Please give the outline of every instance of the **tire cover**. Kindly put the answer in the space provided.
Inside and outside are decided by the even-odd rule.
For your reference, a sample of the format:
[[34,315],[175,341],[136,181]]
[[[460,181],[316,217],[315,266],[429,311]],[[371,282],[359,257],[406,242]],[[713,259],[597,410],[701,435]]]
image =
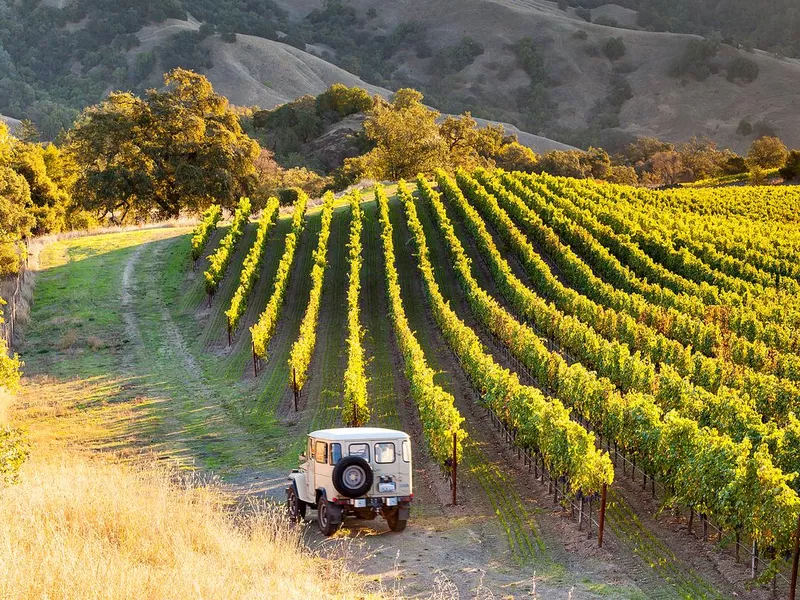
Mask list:
[[335,489],[342,495],[349,498],[356,498],[365,495],[372,487],[374,480],[374,474],[368,462],[361,457],[353,456],[348,456],[339,460],[333,471],[332,478]]

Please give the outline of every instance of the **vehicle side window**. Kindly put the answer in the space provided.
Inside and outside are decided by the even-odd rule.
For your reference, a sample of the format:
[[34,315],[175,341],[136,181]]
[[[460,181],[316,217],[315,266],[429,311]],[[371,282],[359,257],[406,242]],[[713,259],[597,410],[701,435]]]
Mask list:
[[375,462],[381,464],[389,464],[395,462],[395,446],[393,442],[375,443]]
[[402,458],[404,462],[409,463],[411,460],[410,442],[407,440],[402,441]]
[[350,444],[348,450],[350,456],[357,456],[362,458],[368,462],[370,461],[369,445],[365,443],[360,443],[356,444]]
[[328,462],[328,448],[327,443],[321,441],[317,441],[315,449],[315,462],[325,464]]
[[331,464],[336,465],[342,456],[341,444],[337,443],[331,443]]

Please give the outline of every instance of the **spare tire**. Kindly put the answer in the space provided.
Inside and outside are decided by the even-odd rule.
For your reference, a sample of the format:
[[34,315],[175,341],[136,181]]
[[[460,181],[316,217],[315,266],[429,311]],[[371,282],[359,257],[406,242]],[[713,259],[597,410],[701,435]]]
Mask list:
[[374,480],[374,474],[368,462],[363,458],[356,456],[348,456],[339,460],[333,471],[332,478],[335,489],[342,495],[349,498],[356,498],[365,495],[372,487]]

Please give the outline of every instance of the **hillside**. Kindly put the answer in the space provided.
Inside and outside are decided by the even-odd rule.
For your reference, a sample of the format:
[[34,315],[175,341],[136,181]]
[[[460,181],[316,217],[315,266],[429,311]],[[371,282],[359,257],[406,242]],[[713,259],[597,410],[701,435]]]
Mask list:
[[[235,42],[225,42],[217,37],[206,40],[202,43],[209,51],[213,66],[204,72],[217,91],[238,106],[256,106],[266,110],[306,95],[317,95],[329,88],[333,83],[342,83],[350,87],[356,86],[386,98],[391,98],[392,91],[368,83],[340,68],[312,54],[286,44],[249,35],[237,35]],[[198,22],[169,19],[162,23],[146,27],[136,34],[142,43],[131,54],[130,60],[135,61],[137,56],[149,52],[179,31],[198,31]],[[516,134],[521,143],[540,153],[555,149],[567,149],[571,146],[523,131],[511,124],[478,118],[479,125],[500,124],[511,134]],[[154,74],[147,83],[156,87],[161,84]]]
[[[715,60],[721,72],[700,82],[692,77],[670,78],[670,65],[679,59],[694,36],[659,32],[640,31],[587,23],[572,11],[564,12],[546,0],[453,0],[432,4],[424,0],[403,0],[396,2],[350,1],[360,16],[374,7],[376,16],[365,21],[365,31],[386,35],[408,20],[408,14],[424,27],[425,37],[433,52],[455,47],[467,35],[481,45],[484,51],[466,68],[443,77],[432,71],[432,59],[419,59],[413,52],[402,51],[393,63],[396,67],[389,80],[409,81],[423,90],[433,103],[452,113],[469,106],[480,117],[488,114],[530,131],[543,132],[558,139],[582,138],[611,140],[633,135],[652,135],[672,141],[685,141],[694,135],[710,137],[723,146],[742,151],[753,139],[735,134],[741,120],[767,123],[791,146],[800,145],[800,123],[793,117],[798,95],[794,83],[800,75],[800,61],[780,58],[762,52],[748,53],[724,45]],[[521,67],[510,45],[529,35],[544,64],[543,90],[555,105],[549,115],[523,108],[530,79]],[[724,69],[734,57],[745,57],[759,65],[758,79],[749,84],[728,82]],[[625,85],[629,85],[632,98],[622,104],[618,114],[619,128],[599,126],[601,113],[612,126],[616,109],[608,100],[611,90]],[[605,57],[602,47],[612,36],[624,40],[625,55],[614,62]],[[446,21],[437,18],[443,13],[451,15]]]

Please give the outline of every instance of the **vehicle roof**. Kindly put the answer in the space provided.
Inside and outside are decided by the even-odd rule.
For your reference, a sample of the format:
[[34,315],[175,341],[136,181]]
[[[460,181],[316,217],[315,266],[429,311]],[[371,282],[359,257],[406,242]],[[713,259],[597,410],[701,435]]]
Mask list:
[[394,439],[405,439],[409,438],[408,434],[401,431],[383,428],[367,427],[360,427],[358,428],[341,428],[318,430],[310,433],[309,436],[316,439],[339,441],[348,441]]

